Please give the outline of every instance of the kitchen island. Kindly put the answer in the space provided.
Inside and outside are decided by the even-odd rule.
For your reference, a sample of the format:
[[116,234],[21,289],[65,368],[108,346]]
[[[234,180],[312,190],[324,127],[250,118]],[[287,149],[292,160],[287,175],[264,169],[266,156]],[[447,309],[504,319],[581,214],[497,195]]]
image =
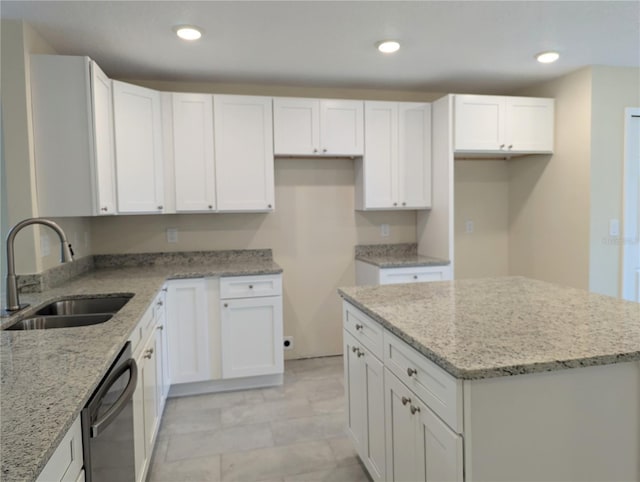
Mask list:
[[0,456],[1,466],[0,481],[35,480],[71,426],[166,281],[173,279],[277,274],[283,271],[272,259],[271,250],[241,250],[236,251],[186,252],[96,256],[96,268],[42,292],[22,294],[21,301],[29,303],[30,307],[11,316],[0,318],[0,327],[6,328],[17,320],[28,316],[44,304],[62,298],[96,295],[133,294],[131,300],[107,322],[85,327],[19,331],[0,331]]
[[458,480],[473,481],[560,480],[565,481],[640,480],[640,305],[574,289],[519,277],[347,288],[339,290],[344,299],[345,385],[348,402],[348,430],[359,454],[374,480]]

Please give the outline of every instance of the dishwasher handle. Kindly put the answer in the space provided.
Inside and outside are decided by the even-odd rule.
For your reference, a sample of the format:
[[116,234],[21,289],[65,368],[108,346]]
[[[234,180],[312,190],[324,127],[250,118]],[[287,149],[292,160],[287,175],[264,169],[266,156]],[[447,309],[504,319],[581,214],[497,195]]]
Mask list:
[[91,437],[94,438],[98,436],[113,420],[124,408],[132,397],[137,385],[138,372],[136,361],[132,358],[121,365],[117,370],[110,374],[103,384],[99,393],[99,398],[103,397],[117,380],[121,376],[128,371],[130,372],[129,382],[119,397],[114,403],[104,414],[100,419],[91,424],[90,431]]

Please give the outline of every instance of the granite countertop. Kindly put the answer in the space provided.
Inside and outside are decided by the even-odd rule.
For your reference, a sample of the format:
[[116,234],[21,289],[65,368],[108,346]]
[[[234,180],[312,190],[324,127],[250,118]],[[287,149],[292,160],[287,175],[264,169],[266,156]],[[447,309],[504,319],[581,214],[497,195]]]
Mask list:
[[443,266],[451,264],[449,260],[418,254],[416,243],[400,243],[398,244],[364,245],[359,245],[355,247],[355,259],[382,268],[416,267],[433,266]]
[[282,269],[270,258],[270,250],[263,250],[256,257],[250,252],[226,252],[231,255],[211,256],[201,253],[186,255],[175,254],[170,256],[136,255],[105,257],[95,263],[100,267],[54,288],[38,293],[21,294],[21,302],[29,302],[32,306],[20,314],[0,319],[0,325],[7,326],[45,303],[64,297],[103,294],[132,293],[133,297],[112,319],[102,324],[83,327],[24,331],[0,331],[0,439],[1,481],[34,480],[40,472],[72,424],[115,359],[134,328],[166,280],[184,278],[270,274],[282,273]]
[[461,379],[479,379],[640,360],[640,304],[522,277],[504,277],[483,279],[344,288],[339,290],[340,295],[455,377]]

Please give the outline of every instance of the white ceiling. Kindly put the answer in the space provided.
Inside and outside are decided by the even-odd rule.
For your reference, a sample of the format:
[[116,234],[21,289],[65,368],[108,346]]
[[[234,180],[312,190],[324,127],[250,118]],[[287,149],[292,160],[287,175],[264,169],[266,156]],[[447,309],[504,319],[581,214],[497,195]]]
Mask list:
[[[113,78],[256,83],[332,87],[385,88],[446,92],[504,93],[542,80],[559,76],[586,65],[640,66],[640,1],[419,1],[17,1],[1,0],[0,15],[3,19],[25,19],[61,54],[90,55]],[[196,24],[205,30],[205,36],[195,44],[178,40],[171,28],[178,24]],[[399,39],[402,49],[391,57],[380,54],[373,46],[377,41],[386,38]],[[542,65],[534,61],[533,54],[550,49],[559,50],[561,57],[556,64]]]

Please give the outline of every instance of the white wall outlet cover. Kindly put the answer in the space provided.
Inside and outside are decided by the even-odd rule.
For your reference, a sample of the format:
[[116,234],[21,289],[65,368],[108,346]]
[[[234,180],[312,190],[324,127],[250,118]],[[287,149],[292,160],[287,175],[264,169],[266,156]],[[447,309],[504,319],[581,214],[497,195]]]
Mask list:
[[390,236],[390,225],[388,224],[381,224],[380,227],[380,233],[381,237],[386,237]]
[[170,243],[177,243],[178,241],[178,232],[177,228],[167,228],[166,232],[167,242]]
[[465,223],[465,231],[468,235],[469,234],[473,233],[475,228],[473,220],[467,220]]
[[610,219],[609,224],[609,235],[612,236],[620,236],[620,221],[617,219]]

